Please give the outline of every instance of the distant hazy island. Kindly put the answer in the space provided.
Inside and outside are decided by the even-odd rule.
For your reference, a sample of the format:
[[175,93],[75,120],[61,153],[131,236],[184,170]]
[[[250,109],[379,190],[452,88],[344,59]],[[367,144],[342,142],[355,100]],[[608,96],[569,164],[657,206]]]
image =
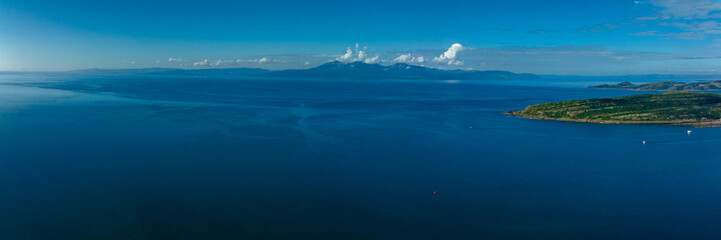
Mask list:
[[689,83],[677,82],[665,81],[643,84],[636,85],[629,82],[623,82],[618,84],[612,85],[607,84],[589,87],[591,88],[614,89],[622,89],[642,91],[706,91],[721,90],[721,80],[717,81],[710,81]]
[[660,94],[646,94],[623,97],[565,101],[532,105],[521,111],[511,111],[506,114],[532,119],[557,120],[561,121],[630,124],[654,124],[689,125],[711,127],[721,126],[721,94],[690,92],[671,92]]
[[361,62],[346,63],[337,61],[332,61],[313,68],[305,69],[273,70],[254,68],[232,68],[198,69],[158,68],[134,69],[90,69],[73,71],[72,73],[102,75],[143,74],[184,75],[251,77],[294,78],[337,79],[418,79],[441,80],[464,80],[535,79],[540,77],[533,74],[521,74],[504,71],[453,70],[447,70],[400,63],[389,65],[372,64]]

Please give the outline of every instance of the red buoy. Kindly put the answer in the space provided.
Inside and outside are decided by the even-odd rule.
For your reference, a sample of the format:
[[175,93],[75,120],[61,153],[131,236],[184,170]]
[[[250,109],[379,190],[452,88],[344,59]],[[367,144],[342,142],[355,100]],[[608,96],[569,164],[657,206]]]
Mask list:
[[437,193],[437,191],[433,191],[433,194],[436,195]]

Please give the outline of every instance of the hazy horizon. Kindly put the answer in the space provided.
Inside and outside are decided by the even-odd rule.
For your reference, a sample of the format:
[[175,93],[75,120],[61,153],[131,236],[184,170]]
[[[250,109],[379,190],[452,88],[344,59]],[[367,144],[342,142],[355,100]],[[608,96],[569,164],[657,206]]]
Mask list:
[[[64,70],[38,70],[34,71],[28,70],[0,70],[0,73],[59,73],[80,72],[90,70],[127,70],[162,69],[185,70],[211,70],[234,69],[260,69],[273,71],[294,70],[299,70],[310,69],[321,66],[326,63],[322,63],[321,64],[295,68],[271,69],[260,66],[256,67],[212,67],[205,68],[171,67],[139,67],[135,68],[131,67],[125,68],[120,67],[116,68],[84,68]],[[603,75],[576,75],[570,74],[566,75],[562,74],[538,74],[527,72],[513,72],[511,73],[526,74],[532,74],[545,77],[596,77],[607,77],[611,78],[616,77],[641,76],[666,75],[679,76],[721,76],[721,73],[709,72],[696,73],[692,72],[688,73],[667,73],[663,74],[659,73],[631,74]],[[478,70],[474,69],[462,69],[460,70],[475,71],[505,71],[507,70],[493,69]],[[391,63],[387,64],[379,63],[369,63],[372,64],[377,64],[385,66],[388,66],[399,63]],[[437,69],[448,70],[448,69],[418,65],[419,66]],[[336,60],[326,62],[327,63],[338,61]],[[344,62],[348,64],[352,62]]]

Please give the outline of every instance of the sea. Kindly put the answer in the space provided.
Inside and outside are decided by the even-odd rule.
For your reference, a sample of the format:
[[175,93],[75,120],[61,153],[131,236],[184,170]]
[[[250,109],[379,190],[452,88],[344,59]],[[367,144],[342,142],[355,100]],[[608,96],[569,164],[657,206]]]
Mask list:
[[258,78],[155,75],[90,75],[66,73],[1,73],[0,78],[0,240],[69,239],[173,239],[676,239],[721,239],[721,128],[694,128],[682,126],[600,124],[531,120],[503,114],[533,104],[555,101],[632,95],[640,92],[585,88],[603,81],[567,77],[520,80],[416,80],[266,79]]

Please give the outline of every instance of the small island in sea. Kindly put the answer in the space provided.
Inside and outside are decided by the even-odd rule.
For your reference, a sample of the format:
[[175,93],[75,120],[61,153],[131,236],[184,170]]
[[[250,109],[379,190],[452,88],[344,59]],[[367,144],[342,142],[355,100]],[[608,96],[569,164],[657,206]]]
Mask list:
[[653,124],[686,125],[701,127],[721,127],[721,94],[692,92],[669,92],[661,94],[643,94],[623,97],[565,101],[539,104],[528,106],[525,110],[505,112],[507,114],[532,119],[553,120],[579,122],[623,124]]
[[641,84],[633,84],[630,82],[623,82],[615,85],[605,84],[596,86],[592,86],[588,88],[613,89],[621,89],[643,91],[708,91],[721,90],[721,80],[717,80],[715,81],[709,81],[688,83],[680,82],[664,81],[651,83]]

